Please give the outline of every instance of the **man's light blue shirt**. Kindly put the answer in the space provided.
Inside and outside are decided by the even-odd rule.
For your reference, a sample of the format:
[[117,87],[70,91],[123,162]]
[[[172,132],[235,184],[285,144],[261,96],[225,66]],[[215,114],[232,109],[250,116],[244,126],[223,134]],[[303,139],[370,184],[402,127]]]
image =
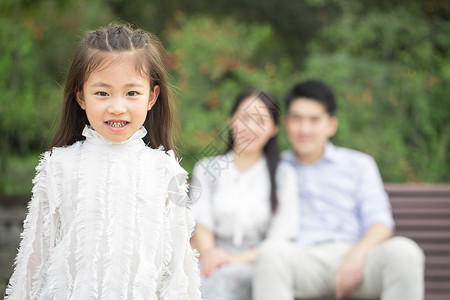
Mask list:
[[334,241],[357,242],[371,225],[375,223],[382,223],[393,229],[394,225],[390,203],[375,161],[372,157],[364,153],[346,148],[337,147],[327,142],[322,159],[311,165],[301,164],[291,149],[282,153],[282,159],[292,165],[296,169],[299,191],[298,195],[299,203],[299,229],[296,242],[305,246]]

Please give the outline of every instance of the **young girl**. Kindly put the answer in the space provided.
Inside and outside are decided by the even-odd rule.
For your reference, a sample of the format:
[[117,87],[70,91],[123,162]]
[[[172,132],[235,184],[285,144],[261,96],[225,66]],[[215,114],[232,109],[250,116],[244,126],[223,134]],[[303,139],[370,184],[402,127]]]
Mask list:
[[190,210],[186,206],[186,173],[179,165],[174,155],[171,131],[173,106],[162,56],[164,51],[156,37],[141,30],[133,30],[125,25],[112,25],[107,28],[88,33],[78,49],[66,80],[63,109],[60,124],[49,151],[43,154],[34,182],[34,187],[14,272],[6,292],[8,299],[199,299],[197,261],[189,243],[194,224]]
[[192,243],[199,250],[202,278],[202,295],[205,300],[231,299],[236,300],[251,300],[251,287],[253,271],[253,265],[259,244],[266,238],[290,239],[294,237],[296,232],[296,178],[295,172],[289,165],[280,163],[277,140],[277,124],[279,112],[275,99],[266,92],[251,89],[242,92],[237,99],[231,115],[228,148],[224,155],[205,158],[198,162],[194,168],[192,185],[201,187],[201,194],[193,209],[197,223]]

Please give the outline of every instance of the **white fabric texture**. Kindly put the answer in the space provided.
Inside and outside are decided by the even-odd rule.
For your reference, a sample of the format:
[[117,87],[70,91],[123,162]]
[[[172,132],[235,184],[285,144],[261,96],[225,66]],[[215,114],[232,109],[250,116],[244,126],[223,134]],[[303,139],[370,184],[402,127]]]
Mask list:
[[34,180],[33,195],[30,203],[14,272],[7,289],[7,299],[200,299],[199,286],[200,282],[196,254],[191,248],[189,242],[194,226],[194,222],[190,208],[180,202],[180,197],[187,200],[186,171],[182,169],[174,157],[161,149],[152,149],[144,144],[142,138],[147,133],[143,127],[124,143],[112,143],[102,137],[91,128],[86,127],[82,134],[87,138],[67,147],[57,148],[43,154]]
[[215,233],[218,238],[231,239],[235,246],[240,246],[246,241],[259,241],[265,237],[290,239],[295,237],[297,228],[297,216],[299,215],[296,197],[297,193],[295,170],[286,163],[280,163],[276,171],[277,194],[279,205],[275,214],[271,215],[270,196],[270,181],[266,158],[262,157],[248,171],[240,172],[234,165],[232,153],[230,152],[224,155],[206,158],[199,161],[194,168],[191,186],[197,187],[201,192],[196,202],[193,206],[194,217],[198,223]]

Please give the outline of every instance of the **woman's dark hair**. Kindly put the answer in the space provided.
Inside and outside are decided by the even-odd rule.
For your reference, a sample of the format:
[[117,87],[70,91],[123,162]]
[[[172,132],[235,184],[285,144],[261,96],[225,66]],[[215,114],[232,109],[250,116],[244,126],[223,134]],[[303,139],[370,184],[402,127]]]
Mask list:
[[324,105],[328,114],[331,116],[335,115],[336,105],[334,94],[332,88],[328,85],[322,81],[318,80],[311,80],[299,83],[293,87],[286,93],[285,100],[286,110],[288,110],[291,103],[295,100],[299,98],[306,98],[317,101]]
[[120,59],[123,55],[130,56],[134,61],[135,67],[141,74],[149,79],[151,91],[157,84],[160,89],[158,99],[151,110],[147,112],[146,119],[143,125],[149,133],[143,139],[145,143],[156,149],[161,145],[167,150],[175,150],[172,138],[172,130],[175,114],[175,107],[168,83],[166,67],[163,56],[165,52],[160,41],[156,36],[141,29],[134,29],[130,26],[125,24],[113,24],[108,27],[88,32],[84,39],[78,48],[69,70],[65,83],[64,96],[61,118],[57,131],[50,145],[49,150],[54,147],[67,146],[84,139],[82,132],[85,125],[89,123],[86,113],[77,102],[77,93],[83,91],[83,85],[91,73],[102,67],[107,59]]
[[[280,159],[279,148],[278,146],[277,135],[272,136],[262,150],[265,155],[269,172],[270,182],[271,186],[270,197],[271,207],[272,213],[276,211],[278,205],[276,179],[275,179],[277,166]],[[266,106],[275,125],[278,125],[279,119],[279,107],[275,98],[267,92],[251,88],[253,89],[246,89],[237,96],[234,106],[231,111],[230,115],[233,115],[243,101],[249,98],[260,99]],[[235,143],[230,127],[229,130],[229,138],[226,153],[233,149]]]

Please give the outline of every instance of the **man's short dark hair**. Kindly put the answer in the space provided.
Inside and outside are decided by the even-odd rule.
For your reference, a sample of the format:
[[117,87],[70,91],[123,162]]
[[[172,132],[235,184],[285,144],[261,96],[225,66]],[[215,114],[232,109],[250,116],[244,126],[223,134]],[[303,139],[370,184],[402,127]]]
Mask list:
[[321,103],[325,106],[327,112],[330,116],[334,115],[336,108],[336,104],[334,95],[333,91],[331,87],[325,83],[319,80],[311,80],[303,82],[297,84],[289,90],[285,97],[286,110],[288,110],[290,106],[293,101],[299,98],[306,98],[317,101]]

